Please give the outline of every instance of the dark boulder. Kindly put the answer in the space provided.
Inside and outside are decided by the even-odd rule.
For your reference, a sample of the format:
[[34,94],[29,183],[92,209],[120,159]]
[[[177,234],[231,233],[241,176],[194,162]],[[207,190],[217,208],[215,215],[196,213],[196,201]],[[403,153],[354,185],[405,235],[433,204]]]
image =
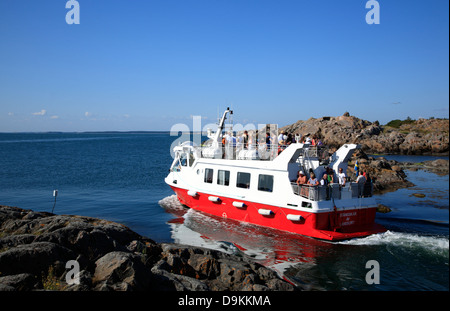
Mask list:
[[[0,290],[55,290],[78,291],[96,290],[103,291],[185,290],[194,291],[219,290],[295,290],[294,286],[278,277],[276,273],[244,256],[239,257],[208,249],[174,244],[159,244],[150,239],[139,235],[123,225],[104,220],[87,217],[62,215],[31,211],[12,207],[0,206]],[[78,274],[66,268],[66,264],[74,259],[78,264]],[[75,276],[79,282],[67,282],[66,277],[70,279]]]
[[46,242],[34,242],[29,244],[19,245],[0,253],[0,269],[1,275],[8,275],[24,273],[33,273],[38,275],[47,271],[49,267],[54,265],[58,262],[64,262],[76,258],[75,253],[69,249],[54,243]]
[[140,256],[130,253],[118,251],[114,251],[108,253],[96,261],[96,266],[92,281],[95,290],[114,290],[127,291],[146,290],[150,289],[152,277],[150,270],[142,263]]
[[9,275],[0,277],[0,290],[10,290],[29,291],[35,288],[39,283],[39,279],[35,275],[28,273],[21,273],[19,274]]
[[202,289],[219,290],[292,290],[296,289],[289,283],[279,278],[275,272],[261,265],[246,257],[239,257],[208,249],[170,244],[162,244],[163,251],[162,258],[152,271],[163,276],[168,274],[160,271],[165,271],[183,277],[177,279],[186,290]]

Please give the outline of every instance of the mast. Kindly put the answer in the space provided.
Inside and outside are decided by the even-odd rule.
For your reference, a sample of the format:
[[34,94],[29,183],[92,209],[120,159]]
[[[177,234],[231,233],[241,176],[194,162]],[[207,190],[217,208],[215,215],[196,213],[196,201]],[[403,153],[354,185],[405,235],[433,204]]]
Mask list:
[[222,117],[218,125],[218,128],[216,132],[214,137],[214,141],[219,142],[217,143],[221,142],[221,138],[222,130],[224,129],[226,117],[228,113],[233,114],[233,112],[228,106],[227,108],[224,112]]

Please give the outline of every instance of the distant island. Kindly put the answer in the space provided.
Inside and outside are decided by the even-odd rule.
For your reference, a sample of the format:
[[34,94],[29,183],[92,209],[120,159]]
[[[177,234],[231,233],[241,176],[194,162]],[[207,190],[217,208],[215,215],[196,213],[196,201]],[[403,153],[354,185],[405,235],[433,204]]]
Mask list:
[[372,122],[355,117],[346,112],[342,116],[332,117],[310,118],[304,121],[300,120],[293,124],[285,126],[279,129],[292,134],[301,134],[303,138],[308,135],[321,140],[323,144],[333,149],[337,149],[342,145],[346,143],[353,143],[360,144],[363,151],[368,154],[392,154],[415,155],[449,155],[449,120],[433,118],[426,119],[422,118],[415,120],[408,118],[404,120],[393,120],[382,126],[378,121]]

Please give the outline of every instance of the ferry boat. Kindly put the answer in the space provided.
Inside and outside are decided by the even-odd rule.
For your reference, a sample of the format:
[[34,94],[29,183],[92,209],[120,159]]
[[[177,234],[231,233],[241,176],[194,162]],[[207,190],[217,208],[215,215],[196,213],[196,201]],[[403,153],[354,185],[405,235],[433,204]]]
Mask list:
[[386,231],[384,227],[375,223],[376,203],[372,195],[373,186],[369,181],[364,184],[348,181],[343,186],[338,183],[331,183],[325,186],[310,186],[297,183],[298,172],[302,172],[308,177],[313,173],[320,179],[326,171],[332,169],[335,182],[340,167],[346,172],[351,155],[359,146],[355,144],[345,144],[330,156],[326,148],[300,142],[300,137],[296,136],[296,141],[287,146],[281,146],[277,140],[278,130],[275,124],[256,131],[250,131],[246,140],[236,139],[231,132],[224,132],[226,117],[234,113],[227,107],[221,118],[216,132],[208,131],[208,141],[200,147],[190,141],[181,143],[173,148],[174,159],[165,181],[173,190],[182,204],[195,210],[221,217],[299,234],[319,239],[335,241],[367,236]]

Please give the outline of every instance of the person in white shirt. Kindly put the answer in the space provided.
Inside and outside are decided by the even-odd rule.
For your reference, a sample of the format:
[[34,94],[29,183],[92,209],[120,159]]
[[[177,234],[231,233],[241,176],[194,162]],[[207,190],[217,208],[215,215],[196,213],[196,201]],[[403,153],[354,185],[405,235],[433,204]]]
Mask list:
[[309,137],[309,133],[305,139],[304,143],[307,144],[311,144],[312,140],[310,136]]
[[281,131],[277,138],[278,139],[278,143],[281,143],[279,142],[284,140],[284,134],[283,136],[284,132],[285,131]]
[[320,185],[325,186],[329,185],[328,184],[328,175],[325,173],[324,172],[322,179],[320,181]]
[[342,168],[339,168],[338,178],[339,180],[339,185],[342,187],[344,187],[346,183],[346,174],[344,173]]
[[277,139],[278,139],[278,144],[283,145],[285,145],[286,144],[287,136],[285,131],[281,131],[281,133],[279,135]]
[[231,146],[235,147],[236,143],[236,138],[231,131],[229,131],[227,137],[226,136],[226,140]]

